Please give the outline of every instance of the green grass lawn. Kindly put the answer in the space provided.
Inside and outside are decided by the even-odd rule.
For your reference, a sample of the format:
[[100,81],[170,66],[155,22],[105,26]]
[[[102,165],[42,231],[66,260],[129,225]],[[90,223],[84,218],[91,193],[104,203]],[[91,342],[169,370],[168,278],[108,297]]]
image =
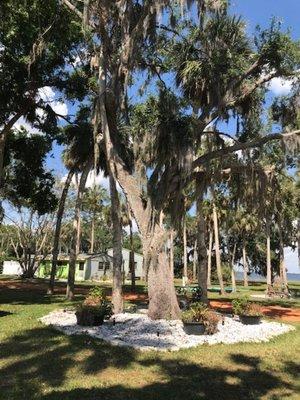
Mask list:
[[84,336],[66,336],[42,325],[37,319],[54,309],[73,305],[60,296],[49,297],[40,292],[2,289],[0,293],[0,400],[33,400],[37,399],[54,400],[119,400],[158,400],[207,399],[211,400],[258,399],[299,399],[300,324],[295,325],[298,331],[286,334],[264,344],[252,344],[201,346],[197,348],[173,353],[142,353],[126,348],[118,348]]

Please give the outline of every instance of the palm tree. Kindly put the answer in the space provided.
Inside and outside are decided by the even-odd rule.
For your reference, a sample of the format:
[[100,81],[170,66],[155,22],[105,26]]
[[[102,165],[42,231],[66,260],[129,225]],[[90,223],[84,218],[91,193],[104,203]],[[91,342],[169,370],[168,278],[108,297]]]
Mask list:
[[225,295],[224,285],[223,280],[221,264],[220,248],[219,239],[219,234],[218,219],[217,210],[215,202],[214,193],[213,195],[213,219],[214,229],[215,247],[216,261],[217,273],[220,287],[220,291],[222,295]]
[[131,290],[134,294],[135,292],[135,270],[134,251],[133,230],[133,226],[131,212],[128,203],[126,202],[127,203],[122,203],[121,210],[122,214],[121,218],[123,227],[124,226],[129,226],[129,240],[130,246],[129,251],[130,249],[129,256],[129,270],[131,278]]
[[[82,109],[78,114],[77,118],[74,125],[68,125],[64,130],[64,142],[66,145],[63,155],[63,160],[66,167],[69,171],[64,186],[59,203],[56,219],[55,233],[54,236],[52,254],[52,263],[48,293],[53,294],[54,290],[54,285],[57,266],[57,262],[59,250],[59,246],[61,227],[68,191],[74,175],[87,168],[86,165],[92,153],[93,145],[93,139],[91,127],[88,121],[88,114]],[[74,213],[79,215],[75,218],[80,218],[80,214],[77,209]],[[76,225],[79,231],[79,219]],[[80,200],[76,207],[81,207]],[[82,194],[78,192],[78,196],[81,198]],[[75,285],[70,282],[71,286]]]
[[83,197],[84,192],[87,179],[93,165],[93,158],[89,158],[86,162],[83,168],[78,187],[76,201],[75,205],[72,235],[71,248],[69,260],[68,280],[67,284],[66,297],[70,300],[74,299],[75,278],[76,262],[77,256],[79,252],[80,246],[80,215]]
[[73,167],[69,171],[66,179],[64,185],[59,202],[56,218],[56,222],[54,236],[52,252],[52,261],[50,277],[48,289],[47,294],[54,294],[54,286],[56,273],[58,256],[59,252],[59,245],[61,230],[62,221],[64,212],[65,204],[69,188],[73,178],[75,170]]

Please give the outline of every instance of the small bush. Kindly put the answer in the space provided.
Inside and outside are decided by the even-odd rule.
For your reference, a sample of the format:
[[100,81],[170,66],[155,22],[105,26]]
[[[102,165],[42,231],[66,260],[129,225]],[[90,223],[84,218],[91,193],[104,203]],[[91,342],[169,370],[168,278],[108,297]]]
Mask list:
[[83,303],[78,306],[76,313],[77,321],[79,325],[86,326],[101,325],[105,319],[109,318],[112,314],[112,307],[111,303],[107,300],[105,291],[98,286],[94,286],[89,292]]
[[232,301],[232,305],[234,314],[238,315],[247,316],[262,316],[261,307],[257,304],[249,301],[249,297],[247,296],[243,296]]
[[[226,264],[222,264],[221,269],[222,267],[222,275],[224,283],[229,284],[231,281],[231,269],[230,265]],[[216,268],[215,267],[212,271],[211,278],[212,282],[215,284],[217,284],[219,282]]]
[[217,332],[217,328],[220,318],[217,313],[211,310],[203,303],[193,303],[189,310],[182,312],[182,319],[184,323],[197,322],[203,324],[205,328],[205,334],[213,334]]
[[88,300],[92,300],[92,299],[96,302],[100,302],[104,300],[106,300],[106,293],[104,289],[98,286],[94,286],[94,287],[90,289],[86,298],[85,301]]

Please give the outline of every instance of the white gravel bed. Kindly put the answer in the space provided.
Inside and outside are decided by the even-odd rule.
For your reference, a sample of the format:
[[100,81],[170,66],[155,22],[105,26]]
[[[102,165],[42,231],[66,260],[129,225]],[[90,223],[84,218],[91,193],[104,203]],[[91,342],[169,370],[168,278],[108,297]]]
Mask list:
[[139,313],[134,314],[130,313],[118,314],[112,317],[116,321],[111,320],[106,322],[101,326],[93,327],[83,327],[77,325],[74,311],[57,310],[41,318],[40,321],[46,325],[50,325],[56,329],[68,335],[81,334],[87,334],[93,337],[104,340],[114,345],[125,346],[129,346],[141,350],[153,350],[170,351],[193,347],[204,344],[212,345],[219,343],[229,344],[241,342],[268,342],[271,338],[295,329],[293,326],[276,322],[269,322],[262,320],[260,324],[256,325],[244,325],[234,318],[225,316],[223,325],[221,321],[218,327],[219,331],[213,335],[187,335],[183,329],[182,321],[152,320],[146,315]]

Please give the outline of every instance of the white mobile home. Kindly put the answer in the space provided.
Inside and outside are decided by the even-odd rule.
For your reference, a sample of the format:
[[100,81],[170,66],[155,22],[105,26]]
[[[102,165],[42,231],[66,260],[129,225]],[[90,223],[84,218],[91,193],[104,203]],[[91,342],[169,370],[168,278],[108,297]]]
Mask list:
[[[144,272],[143,261],[143,256],[140,254],[135,252],[134,255],[135,276],[137,279],[141,279],[145,276]],[[122,249],[123,265],[123,270],[125,277],[125,278],[130,279],[129,262],[129,260],[130,250],[124,248]],[[113,254],[113,249],[108,249],[108,255],[112,256]]]
[[7,275],[22,275],[23,272],[19,262],[17,261],[9,260],[11,261],[4,261],[3,265],[2,274]]
[[[104,253],[94,254],[78,254],[77,259],[75,273],[75,278],[77,281],[88,280],[102,280],[104,276],[111,279],[113,271],[113,250],[109,248],[108,254]],[[67,279],[69,264],[69,254],[61,254],[58,257],[56,278]],[[143,256],[134,252],[135,275],[138,280],[144,277],[143,268]],[[48,277],[50,276],[52,256],[49,255],[38,269],[38,277]],[[122,249],[123,261],[122,271],[125,279],[130,279],[129,264],[129,257],[130,251],[126,249]]]

